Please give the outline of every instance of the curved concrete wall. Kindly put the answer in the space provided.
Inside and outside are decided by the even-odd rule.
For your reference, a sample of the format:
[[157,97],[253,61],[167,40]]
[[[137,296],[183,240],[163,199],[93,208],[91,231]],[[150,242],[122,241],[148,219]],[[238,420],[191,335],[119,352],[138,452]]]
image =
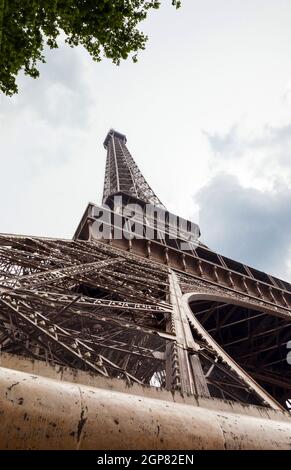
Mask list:
[[55,380],[10,369],[0,368],[0,449],[175,449],[291,449],[291,419],[284,414],[277,416],[275,420],[261,417],[215,410],[157,399]]

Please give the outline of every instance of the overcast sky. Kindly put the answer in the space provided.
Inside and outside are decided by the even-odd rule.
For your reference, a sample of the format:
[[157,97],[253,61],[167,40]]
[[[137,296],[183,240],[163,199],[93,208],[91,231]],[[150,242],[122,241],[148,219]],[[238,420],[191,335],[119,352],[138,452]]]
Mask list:
[[0,201],[0,232],[71,238],[88,201],[99,203],[101,199],[106,154],[102,144],[108,129],[112,127],[127,135],[129,149],[152,187],[170,211],[200,223],[203,241],[218,252],[291,280],[291,0],[183,0],[183,7],[176,12],[169,0],[163,0],[163,7],[151,14],[141,27],[149,36],[146,51],[140,54],[138,65],[128,61],[117,67],[106,60],[99,64],[93,63],[83,48],[70,49],[67,45],[46,54],[48,63],[41,67],[41,78],[36,80],[26,77],[19,78],[19,95],[13,98],[0,96],[0,148],[1,170]]

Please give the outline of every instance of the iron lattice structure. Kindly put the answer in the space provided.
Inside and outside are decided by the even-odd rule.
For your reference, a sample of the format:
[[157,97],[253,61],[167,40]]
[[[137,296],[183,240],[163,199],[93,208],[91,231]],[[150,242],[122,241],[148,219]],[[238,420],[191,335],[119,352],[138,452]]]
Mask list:
[[[163,334],[166,314],[170,312],[170,305],[165,300],[165,293],[167,282],[167,272],[160,268],[159,272],[142,260],[137,260],[102,244],[73,241],[47,240],[32,238],[2,236],[0,240],[1,248],[1,347],[2,351],[28,355],[34,358],[91,371],[107,376],[124,378],[141,383],[149,384],[155,371],[157,380],[163,380],[163,352],[165,345]],[[160,335],[155,333],[161,329]]]
[[160,207],[164,207],[149,185],[139,169],[127,148],[126,143],[126,136],[113,130],[110,130],[104,142],[104,146],[107,150],[107,155],[105,173],[103,196],[103,203],[106,203],[108,198],[113,194],[121,192],[127,194],[145,202]]
[[[93,206],[89,205],[72,241],[8,235],[0,235],[0,341],[1,351],[87,371],[105,376],[179,392],[183,394],[230,400],[279,409],[283,408],[291,389],[291,372],[286,362],[286,346],[291,334],[291,285],[285,282],[213,252],[199,242],[186,252],[182,250],[179,240],[170,240],[167,233],[150,241],[143,235],[137,241],[127,237],[117,240],[111,236],[107,239],[97,240],[92,229],[94,218]],[[145,181],[125,146],[126,136],[111,130],[105,141],[107,160],[103,202],[107,201],[113,194],[121,192],[129,197],[160,206],[160,202]],[[142,220],[137,220],[141,225],[141,234],[144,227]]]

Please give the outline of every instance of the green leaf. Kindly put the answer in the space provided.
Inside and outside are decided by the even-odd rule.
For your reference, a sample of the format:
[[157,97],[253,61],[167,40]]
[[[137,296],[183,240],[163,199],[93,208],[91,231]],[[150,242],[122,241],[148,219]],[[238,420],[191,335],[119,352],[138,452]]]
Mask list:
[[[22,70],[32,78],[36,78],[40,75],[37,66],[38,62],[45,62],[43,51],[46,44],[52,49],[59,47],[57,40],[61,33],[65,34],[65,42],[72,47],[82,45],[89,53],[94,61],[98,62],[104,57],[111,59],[113,63],[118,64],[132,55],[133,62],[137,62],[137,53],[145,48],[147,37],[138,29],[139,23],[146,18],[149,10],[160,8],[160,1],[156,0],[97,0],[0,0],[0,90],[10,96],[18,91],[16,80],[18,74]],[[181,3],[179,0],[171,0],[174,7],[179,8]]]

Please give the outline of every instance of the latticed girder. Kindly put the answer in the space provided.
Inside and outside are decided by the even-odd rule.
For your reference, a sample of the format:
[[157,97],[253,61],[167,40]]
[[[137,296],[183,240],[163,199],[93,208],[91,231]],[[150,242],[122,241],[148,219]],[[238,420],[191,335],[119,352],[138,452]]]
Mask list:
[[108,197],[118,192],[122,192],[139,199],[146,203],[149,203],[159,207],[164,208],[163,204],[155,194],[145,179],[131,155],[127,148],[125,135],[124,135],[113,130],[110,130],[104,142],[104,145],[107,150],[107,156],[105,174],[103,197],[103,203],[105,203]]
[[[281,407],[267,393],[214,342],[191,312],[189,306],[183,304],[183,289],[190,283],[197,289],[192,277],[175,273],[167,266],[100,242],[59,240],[0,235],[0,347],[1,351],[34,358],[39,360],[71,367],[110,377],[120,378],[146,385],[165,387],[170,390],[178,390],[184,394],[230,399],[240,402],[270,406],[274,408]],[[208,315],[217,315],[220,308],[204,312],[205,304],[201,303],[202,324]],[[261,332],[269,333],[269,327],[264,320]],[[275,325],[277,329],[283,326],[281,320]],[[253,351],[259,352],[255,342]],[[272,375],[271,380],[279,380]],[[246,341],[243,336],[239,341]]]
[[168,286],[167,269],[162,267],[157,269],[150,263],[136,260],[132,255],[120,252],[100,243],[92,243],[7,236],[0,236],[0,247],[2,258],[0,264],[0,349],[4,351],[90,371],[107,376],[121,378],[149,385],[152,378],[161,386],[164,379],[166,341],[174,341],[174,336],[166,332],[167,317],[171,314],[171,306],[166,300]]

